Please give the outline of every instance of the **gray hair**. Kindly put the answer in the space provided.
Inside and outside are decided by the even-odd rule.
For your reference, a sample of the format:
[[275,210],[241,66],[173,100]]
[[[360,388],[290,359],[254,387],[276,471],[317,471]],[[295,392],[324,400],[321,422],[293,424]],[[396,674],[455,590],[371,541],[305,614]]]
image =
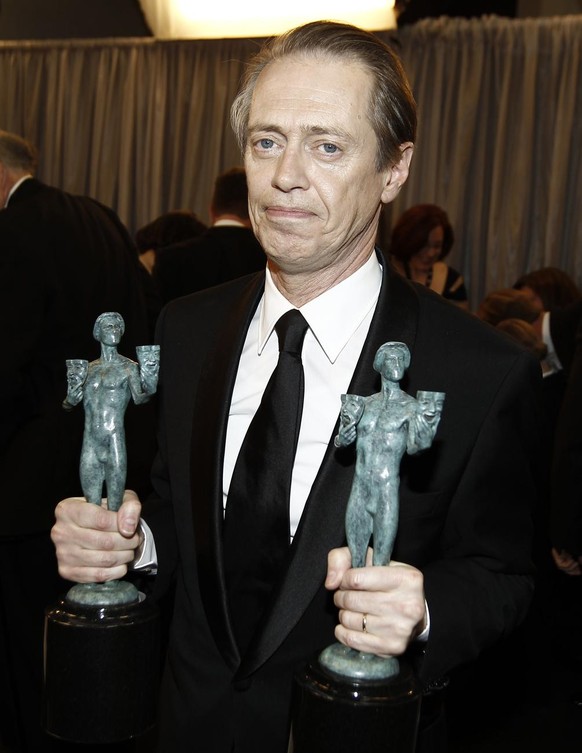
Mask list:
[[37,152],[34,146],[29,142],[16,134],[0,130],[0,162],[10,169],[33,173],[35,172],[37,165]]
[[401,158],[400,146],[407,142],[414,142],[416,134],[416,104],[400,60],[390,47],[372,34],[351,25],[327,21],[317,21],[300,26],[266,42],[265,46],[250,61],[240,90],[233,103],[231,110],[231,123],[242,152],[246,147],[249,117],[254,90],[261,72],[271,63],[287,57],[309,57],[338,59],[359,63],[372,75],[373,83],[367,114],[377,139],[376,169],[379,171],[399,162]]

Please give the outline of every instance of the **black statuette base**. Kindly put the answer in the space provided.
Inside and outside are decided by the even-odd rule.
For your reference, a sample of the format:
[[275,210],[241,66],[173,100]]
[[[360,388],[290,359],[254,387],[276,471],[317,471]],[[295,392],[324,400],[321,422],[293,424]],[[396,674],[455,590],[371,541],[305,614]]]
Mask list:
[[294,753],[337,753],[341,751],[364,751],[368,753],[414,753],[420,708],[421,694],[416,680],[408,664],[401,660],[399,674],[389,680],[379,681],[352,680],[326,670],[316,658],[296,672],[294,686],[293,727]]
[[147,599],[131,605],[101,606],[83,606],[64,599],[46,612],[44,651],[44,695],[43,712],[45,729],[52,736],[72,742],[98,744],[117,742],[141,735],[154,725],[157,705],[159,669],[159,621],[157,608]]

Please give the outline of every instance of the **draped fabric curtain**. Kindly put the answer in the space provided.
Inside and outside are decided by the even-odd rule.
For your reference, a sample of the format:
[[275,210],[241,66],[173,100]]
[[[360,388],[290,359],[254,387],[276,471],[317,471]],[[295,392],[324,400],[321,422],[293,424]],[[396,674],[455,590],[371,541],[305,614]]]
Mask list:
[[[420,127],[410,178],[395,203],[385,213],[381,236],[385,243],[392,223],[406,207],[422,202],[437,203],[448,211],[457,238],[449,261],[466,276],[473,308],[489,290],[509,285],[525,271],[547,265],[560,266],[582,284],[582,158],[582,15],[549,19],[508,20],[495,17],[468,20],[448,18],[426,20],[383,36],[396,40],[419,105]],[[17,132],[34,141],[41,151],[39,178],[73,192],[91,195],[117,210],[131,232],[168,209],[191,208],[205,219],[212,185],[217,173],[242,162],[228,123],[228,112],[247,59],[256,51],[258,40],[161,41],[130,40],[0,43],[0,128]]]
[[132,232],[168,209],[191,209],[207,220],[209,198],[216,175],[243,161],[228,124],[230,106],[242,75],[244,62],[257,48],[256,41],[244,40],[213,42],[168,42],[132,39],[127,40],[8,43],[0,44],[0,128],[22,134],[33,141],[40,150],[39,179],[74,193],[87,194],[114,208]]
[[579,285],[582,279],[582,15],[547,19],[510,20],[492,17],[471,20],[447,18],[424,21],[400,31],[401,54],[419,106],[419,134],[410,177],[392,210],[392,216],[415,203],[434,202],[447,210],[457,236],[449,262],[464,273],[474,307],[488,291],[511,285],[522,273],[544,266],[558,266],[572,275]]

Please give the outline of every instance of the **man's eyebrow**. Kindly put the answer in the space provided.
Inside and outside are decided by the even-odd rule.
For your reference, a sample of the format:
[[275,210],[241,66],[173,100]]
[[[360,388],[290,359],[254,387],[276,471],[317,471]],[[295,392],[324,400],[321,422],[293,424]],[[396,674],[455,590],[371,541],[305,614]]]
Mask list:
[[270,125],[267,123],[249,123],[248,128],[249,131],[277,131],[278,129],[276,125]]
[[[353,141],[355,137],[347,131],[336,126],[306,125],[300,127],[301,131],[304,136],[316,135],[324,136],[328,136],[332,138],[338,138],[345,141]],[[256,133],[260,132],[273,133],[284,135],[284,129],[275,124],[263,123],[259,123],[250,124],[248,128],[248,133]]]
[[281,133],[279,127],[273,124],[263,123],[257,122],[259,123],[248,124],[248,133],[257,132],[274,132]]
[[327,127],[314,125],[315,126],[303,126],[301,129],[305,135],[315,135],[328,136],[346,141],[353,141],[353,135],[341,128],[334,126]]

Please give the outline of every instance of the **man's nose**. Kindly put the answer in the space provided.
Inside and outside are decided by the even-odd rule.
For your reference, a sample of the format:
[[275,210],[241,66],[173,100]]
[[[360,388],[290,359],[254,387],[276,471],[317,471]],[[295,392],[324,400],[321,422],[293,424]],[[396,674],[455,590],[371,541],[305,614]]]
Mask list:
[[297,188],[305,190],[309,187],[309,179],[307,174],[306,165],[307,156],[301,146],[296,146],[288,145],[277,159],[276,169],[273,178],[273,186],[283,191],[287,192]]

